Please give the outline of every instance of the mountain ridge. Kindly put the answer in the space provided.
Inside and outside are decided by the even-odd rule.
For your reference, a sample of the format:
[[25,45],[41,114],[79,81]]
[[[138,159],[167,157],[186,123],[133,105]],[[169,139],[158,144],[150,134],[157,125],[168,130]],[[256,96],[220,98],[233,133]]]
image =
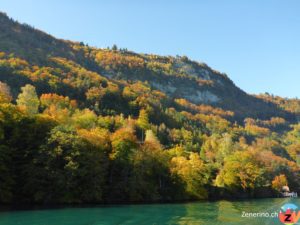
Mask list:
[[53,66],[52,57],[59,57],[73,61],[89,71],[94,72],[109,79],[116,80],[141,81],[149,83],[152,88],[159,90],[166,94],[172,98],[184,98],[195,104],[207,104],[235,112],[236,118],[240,121],[247,117],[266,119],[276,116],[283,117],[294,122],[295,116],[291,113],[283,110],[274,104],[248,94],[236,86],[228,76],[212,69],[204,63],[200,63],[190,60],[185,56],[181,57],[161,56],[149,54],[139,54],[122,49],[101,49],[87,46],[82,43],[68,41],[55,38],[42,31],[33,28],[28,25],[23,25],[11,19],[5,14],[1,12],[0,17],[1,26],[0,27],[0,50],[8,54],[13,53],[15,56],[25,60],[32,66],[36,65],[43,66]]

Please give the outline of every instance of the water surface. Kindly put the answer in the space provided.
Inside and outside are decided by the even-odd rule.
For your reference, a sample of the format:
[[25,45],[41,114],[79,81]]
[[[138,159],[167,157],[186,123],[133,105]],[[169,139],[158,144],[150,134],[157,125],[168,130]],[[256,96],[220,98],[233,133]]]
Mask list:
[[279,212],[281,206],[289,202],[300,206],[300,199],[258,199],[260,200],[234,201],[199,202],[175,204],[156,204],[134,205],[103,206],[83,207],[71,207],[52,209],[18,210],[14,211],[0,211],[0,224],[3,225],[97,225],[120,224],[136,224],[140,225],[147,224],[178,224],[217,225],[228,225],[243,224],[248,225],[281,224],[277,218],[246,218],[242,217],[242,212],[267,212],[271,214],[273,212]]

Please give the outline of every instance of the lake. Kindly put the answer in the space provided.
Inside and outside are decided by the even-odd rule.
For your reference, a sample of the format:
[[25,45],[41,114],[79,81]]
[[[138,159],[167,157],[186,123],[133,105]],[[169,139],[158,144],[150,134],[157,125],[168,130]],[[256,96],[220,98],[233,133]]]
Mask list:
[[0,211],[0,224],[3,225],[95,225],[118,224],[136,224],[140,225],[147,224],[170,224],[225,225],[243,224],[248,225],[281,224],[277,218],[248,218],[242,217],[243,212],[252,213],[259,212],[268,213],[279,212],[281,206],[287,203],[293,203],[300,206],[300,199],[286,199],[262,199],[254,200],[232,201],[198,202],[174,204],[156,204],[105,206],[79,207],[70,207],[51,209],[17,210]]

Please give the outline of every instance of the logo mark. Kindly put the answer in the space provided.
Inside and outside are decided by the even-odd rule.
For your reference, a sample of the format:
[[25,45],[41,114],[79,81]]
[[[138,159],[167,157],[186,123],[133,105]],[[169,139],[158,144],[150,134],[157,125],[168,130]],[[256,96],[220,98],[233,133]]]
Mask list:
[[282,206],[279,214],[279,218],[280,222],[286,225],[293,225],[297,223],[299,221],[300,217],[300,211],[296,205],[294,204],[290,204],[290,203]]

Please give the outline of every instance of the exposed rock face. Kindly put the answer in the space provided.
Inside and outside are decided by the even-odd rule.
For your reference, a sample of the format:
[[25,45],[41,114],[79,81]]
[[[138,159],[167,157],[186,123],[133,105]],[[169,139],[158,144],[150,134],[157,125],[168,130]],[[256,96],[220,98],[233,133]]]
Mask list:
[[156,82],[152,82],[151,85],[154,88],[166,93],[167,94],[173,94],[176,90],[177,88],[174,86],[168,83],[167,83],[164,85]]
[[[150,83],[152,87],[161,91],[169,95],[174,95],[174,97],[180,97],[185,98],[190,101],[196,103],[207,103],[205,104],[213,103],[217,103],[220,99],[220,98],[211,92],[207,90],[203,90],[203,91],[195,89],[189,89],[181,90],[180,92],[176,86],[169,83],[168,83],[165,85],[155,82],[151,83]],[[178,93],[179,96],[176,96],[176,93],[177,89],[180,94]]]
[[184,99],[185,98],[192,102],[199,103],[207,103],[205,104],[213,103],[217,103],[220,99],[220,98],[209,91],[205,90],[206,91],[196,91],[196,93],[187,95],[184,95]]

